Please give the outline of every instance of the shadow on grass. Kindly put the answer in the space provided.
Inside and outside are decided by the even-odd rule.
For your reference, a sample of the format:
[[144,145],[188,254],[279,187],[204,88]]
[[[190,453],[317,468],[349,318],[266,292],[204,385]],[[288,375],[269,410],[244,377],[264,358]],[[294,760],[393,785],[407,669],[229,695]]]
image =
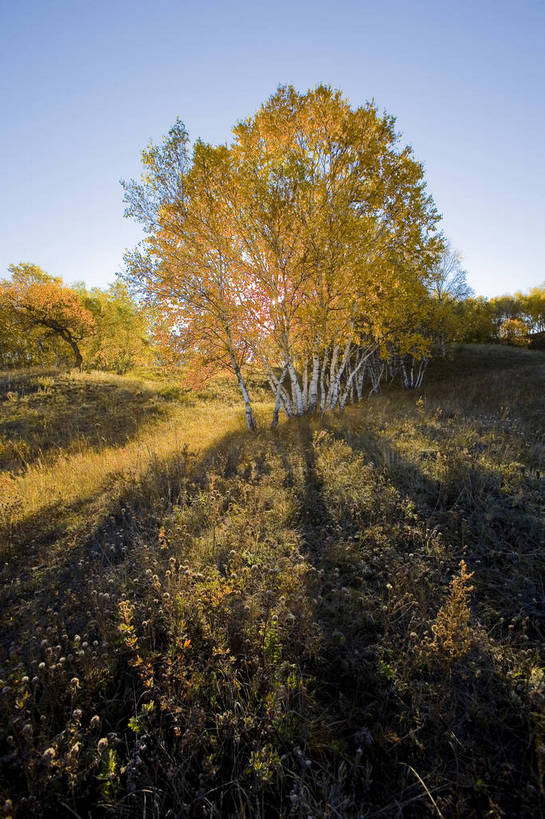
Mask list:
[[[421,467],[404,460],[390,445],[368,433],[348,437],[353,451],[362,451],[412,505],[404,530],[396,532],[396,521],[391,521],[381,553],[373,558],[366,547],[354,549],[354,521],[331,519],[322,492],[322,480],[316,468],[316,452],[311,433],[304,427],[298,438],[306,467],[302,511],[309,548],[324,573],[322,600],[316,612],[327,640],[318,672],[324,709],[335,703],[336,740],[353,754],[358,744],[379,775],[360,769],[359,773],[368,784],[357,791],[364,807],[386,805],[375,815],[417,816],[430,809],[429,794],[423,794],[414,771],[420,772],[449,815],[483,815],[499,803],[509,816],[533,816],[527,805],[540,802],[536,756],[528,743],[535,731],[533,710],[540,696],[527,691],[525,700],[516,677],[509,673],[517,659],[542,645],[544,608],[542,545],[545,541],[545,522],[537,511],[513,502],[513,496],[502,489],[496,474],[475,463],[468,467],[455,458],[447,467],[443,481],[430,479]],[[472,650],[459,661],[443,665],[409,639],[409,631],[430,628],[459,560],[464,558],[475,575],[471,607],[493,640],[476,630]],[[412,594],[410,562],[421,559],[420,614],[406,614]],[[412,533],[420,525],[424,534],[439,532],[446,547],[441,559],[428,552],[425,534],[419,547]],[[346,435],[326,418],[325,426],[339,440],[346,441]],[[361,559],[374,561],[374,577],[361,572]],[[351,601],[358,595],[367,602],[367,610],[356,611]],[[381,579],[390,577],[390,593],[381,592]],[[388,803],[388,791],[397,797]],[[400,613],[389,616],[390,606]]]
[[[475,573],[477,605],[496,594],[497,577],[486,573],[481,515],[494,490],[495,503],[508,506],[508,498],[485,471],[457,473],[458,463],[444,481],[432,481],[419,466],[405,462],[376,436],[348,437],[326,420],[326,427],[354,451],[362,450],[378,467],[376,478],[383,480],[374,497],[378,506],[390,483],[413,502],[416,517],[382,521],[371,507],[368,520],[361,513],[336,515],[332,507],[314,422],[296,421],[255,439],[247,432],[229,434],[197,458],[184,451],[153,464],[138,482],[118,482],[87,499],[60,510],[48,509],[23,525],[7,569],[2,604],[13,613],[4,630],[4,645],[30,643],[37,624],[47,622],[47,608],[57,611],[67,631],[85,633],[91,607],[89,582],[116,567],[116,583],[124,585],[123,563],[136,559],[138,542],[159,551],[163,521],[178,502],[189,503],[206,485],[209,472],[219,472],[224,479],[255,470],[256,480],[267,481],[265,458],[257,453],[253,467],[241,462],[246,444],[259,439],[276,452],[284,468],[285,482],[299,498],[294,524],[302,537],[302,552],[320,576],[318,597],[310,599],[312,586],[300,586],[322,636],[319,655],[301,658],[300,667],[312,691],[300,716],[304,723],[297,740],[311,765],[291,780],[302,782],[314,815],[414,817],[435,814],[428,794],[440,801],[445,815],[486,815],[497,799],[508,815],[526,816],[529,758],[527,717],[516,697],[515,685],[501,675],[490,651],[478,646],[461,664],[444,669],[419,653],[409,634],[413,628],[423,631],[446,595],[444,586],[461,556]],[[237,802],[219,794],[236,786],[222,770],[214,776],[204,766],[191,772],[195,789],[186,815],[201,815],[205,806],[215,818]],[[289,815],[291,793],[269,790],[261,816]],[[428,551],[422,531],[440,529],[448,545],[445,564]],[[533,518],[522,537],[535,545],[543,530]],[[279,747],[294,766],[298,753],[284,739]],[[520,509],[514,511],[513,532],[522,521]],[[235,764],[226,752],[225,771]],[[164,772],[154,774],[164,790]],[[417,517],[426,524],[417,536]],[[210,713],[207,724],[213,726],[215,714]],[[427,782],[424,789],[414,770]],[[503,578],[506,595],[510,579]],[[266,741],[276,741],[272,730]]]
[[[542,476],[527,469],[521,464],[515,464],[512,471],[504,477],[484,465],[470,452],[462,453],[452,450],[445,455],[439,447],[421,451],[419,465],[403,457],[389,442],[364,432],[349,438],[352,446],[366,453],[377,466],[385,469],[389,479],[400,493],[411,500],[419,516],[430,530],[440,531],[448,544],[453,561],[467,560],[475,574],[478,593],[483,594],[483,605],[495,605],[488,613],[506,619],[519,615],[530,618],[537,637],[544,639],[545,609],[545,566],[541,549],[545,541],[545,520],[543,516],[544,485]],[[432,478],[427,474],[441,458],[442,479]],[[507,491],[503,483],[508,478],[525,494]]]
[[484,375],[492,371],[517,370],[545,365],[545,352],[540,350],[533,350],[498,344],[466,344],[464,345],[454,345],[449,355],[444,358],[437,357],[432,360],[425,375],[425,384],[429,384],[442,381],[458,381],[461,376],[468,375]]
[[[5,544],[2,553],[0,604],[2,632],[0,643],[0,658],[12,642],[32,642],[32,633],[38,623],[45,618],[48,605],[63,611],[68,623],[72,616],[75,626],[81,627],[88,601],[82,586],[82,579],[108,569],[126,560],[128,548],[142,537],[154,544],[163,519],[178,501],[189,484],[196,492],[205,482],[208,471],[221,456],[224,470],[236,469],[238,452],[250,433],[236,432],[227,435],[198,458],[185,447],[167,458],[154,460],[139,479],[114,473],[108,482],[91,495],[69,504],[54,503],[10,526],[0,530],[0,544]],[[73,590],[78,589],[78,598],[74,599]]]
[[34,393],[41,389],[40,378],[56,378],[64,372],[58,369],[53,369],[34,368],[36,369],[5,371],[0,372],[0,400],[4,400],[10,392],[20,397]]
[[107,447],[125,444],[135,436],[143,426],[165,417],[169,413],[168,398],[180,397],[140,388],[136,382],[118,383],[114,380],[85,378],[75,379],[57,374],[44,374],[32,375],[9,382],[9,389],[0,395],[0,468],[20,473],[37,460],[47,456],[89,450],[99,451]]

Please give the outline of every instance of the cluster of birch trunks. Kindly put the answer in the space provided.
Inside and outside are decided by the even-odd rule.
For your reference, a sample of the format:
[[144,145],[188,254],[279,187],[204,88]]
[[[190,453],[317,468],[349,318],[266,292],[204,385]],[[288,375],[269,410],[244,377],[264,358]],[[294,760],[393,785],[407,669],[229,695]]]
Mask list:
[[[267,359],[263,358],[269,384],[275,396],[275,403],[272,426],[276,427],[281,409],[289,417],[311,413],[337,410],[342,412],[346,404],[361,401],[365,394],[378,393],[383,380],[390,382],[399,378],[404,389],[418,389],[421,385],[429,359],[426,355],[418,358],[410,354],[392,354],[387,357],[381,354],[379,345],[360,346],[348,341],[343,351],[338,344],[320,351],[316,350],[297,367],[290,357],[279,367],[273,368]],[[251,426],[248,413],[251,409],[247,403],[247,424]],[[245,402],[248,398],[243,391]]]

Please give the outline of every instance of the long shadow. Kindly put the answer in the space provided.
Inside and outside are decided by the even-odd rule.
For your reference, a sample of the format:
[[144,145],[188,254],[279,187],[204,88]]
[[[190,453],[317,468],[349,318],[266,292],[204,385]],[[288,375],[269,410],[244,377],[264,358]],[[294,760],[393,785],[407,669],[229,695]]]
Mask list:
[[0,374],[0,400],[4,400],[8,395],[8,393],[16,394],[21,397],[38,391],[41,387],[39,378],[54,378],[64,373],[58,369],[40,369],[33,371],[5,371]]
[[137,384],[127,386],[104,379],[100,381],[70,379],[57,373],[54,377],[32,375],[9,383],[10,389],[0,393],[0,441],[4,441],[0,453],[0,468],[20,473],[38,459],[59,453],[65,454],[84,448],[99,451],[107,447],[126,444],[144,426],[168,415],[168,403],[174,396],[139,388]]
[[[373,733],[385,716],[385,704],[395,697],[391,680],[381,667],[380,646],[384,636],[384,625],[361,606],[360,599],[376,595],[382,601],[376,577],[363,578],[355,568],[361,561],[362,554],[354,539],[359,527],[348,515],[342,522],[333,517],[325,497],[323,480],[320,471],[314,434],[316,426],[304,419],[291,421],[292,434],[284,440],[281,429],[273,444],[286,470],[286,483],[298,486],[292,477],[294,458],[300,460],[303,482],[299,485],[298,528],[303,537],[304,549],[310,562],[320,574],[320,593],[316,602],[314,616],[320,630],[322,644],[319,656],[307,661],[305,667],[312,682],[313,710],[310,716],[320,724],[322,752],[319,762],[325,769],[336,770],[341,762],[345,769],[345,781],[339,785],[338,797],[344,806],[338,815],[365,815],[370,806],[387,802],[392,780],[388,771],[391,767],[386,749],[373,744]],[[411,801],[420,802],[418,784],[408,783],[404,788],[404,797]],[[378,773],[370,777],[370,769],[375,768]]]
[[[25,526],[17,531],[9,558],[0,568],[0,677],[5,680],[13,676],[20,664],[35,671],[44,654],[39,642],[53,631],[57,640],[66,644],[66,662],[73,662],[72,636],[76,634],[84,635],[84,648],[95,639],[105,640],[96,620],[96,587],[111,592],[114,601],[124,593],[124,578],[135,569],[134,562],[148,543],[159,556],[160,530],[164,519],[178,502],[196,493],[205,485],[207,470],[220,464],[226,473],[236,468],[241,444],[249,434],[242,432],[227,435],[198,458],[186,449],[151,463],[146,473],[137,480],[113,485],[61,509],[50,508],[25,521]],[[104,660],[107,670],[103,685],[96,688],[93,706],[112,727],[126,729],[128,720],[134,715],[133,686],[137,686],[137,676],[133,679],[121,651],[105,649]],[[0,729],[0,787],[14,794],[29,794],[29,784],[25,777],[27,760],[24,755],[22,767],[12,750],[3,725]],[[46,688],[40,708],[51,724],[66,725],[65,700]],[[108,633],[115,632],[117,612],[113,601],[111,609],[101,611]],[[104,795],[97,790],[97,777],[92,775],[89,782],[97,807]],[[86,791],[76,815],[88,815],[89,796]],[[58,803],[53,815],[74,815]]]
[[[533,494],[534,506],[524,506],[503,488],[497,474],[472,458],[463,467],[457,459],[443,481],[430,478],[424,465],[439,454],[429,450],[422,452],[420,464],[404,459],[392,444],[367,432],[349,435],[332,422],[329,426],[331,434],[350,443],[353,449],[365,453],[412,506],[411,515],[423,522],[430,533],[439,533],[445,548],[445,559],[436,577],[436,609],[440,604],[441,583],[445,586],[463,558],[473,573],[471,607],[481,623],[506,653],[506,664],[503,668],[492,650],[477,643],[466,664],[452,668],[444,679],[429,671],[413,681],[415,689],[424,682],[427,687],[427,705],[437,724],[423,725],[420,741],[434,747],[447,775],[462,782],[466,800],[464,810],[487,811],[486,789],[498,796],[503,807],[512,816],[529,816],[524,794],[539,778],[531,749],[534,728],[530,714],[535,704],[531,692],[523,701],[519,684],[505,672],[516,652],[540,651],[545,635],[545,562],[542,551],[545,538],[542,483],[530,474],[526,476],[527,485]],[[483,793],[470,783],[478,766],[482,772]],[[404,753],[401,760],[418,768],[419,754]],[[545,812],[545,805],[535,791],[536,816]],[[495,783],[486,775],[490,768],[503,772]],[[407,693],[407,712],[413,694]],[[430,577],[434,574],[433,560],[430,560]],[[419,705],[425,714],[426,700]],[[415,548],[411,542],[406,550]]]
[[[442,481],[426,474],[440,455],[440,450],[431,448],[420,452],[418,464],[403,457],[390,442],[364,431],[348,438],[352,448],[365,452],[377,466],[386,470],[389,479],[401,494],[411,500],[419,516],[430,530],[440,531],[451,552],[453,565],[465,558],[475,573],[475,582],[485,601],[488,594],[497,599],[501,597],[502,611],[497,614],[506,620],[518,614],[529,617],[537,636],[542,640],[545,614],[545,562],[541,551],[545,542],[545,519],[543,515],[545,500],[543,478],[518,464],[515,478],[531,492],[534,503],[530,506],[506,491],[497,472],[485,467],[471,452],[463,454],[453,453],[451,465]],[[514,590],[514,572],[524,579],[523,585]],[[332,433],[344,437],[333,426]],[[531,567],[524,572],[525,560]]]
[[[419,735],[440,758],[444,768],[439,781],[456,780],[456,764],[473,781],[475,755],[483,747],[482,734],[488,722],[494,727],[484,753],[506,773],[501,790],[523,788],[520,755],[526,753],[527,735],[510,687],[497,673],[488,654],[471,657],[483,672],[478,679],[469,678],[465,668],[458,679],[444,681],[435,671],[419,670],[414,686],[430,685],[420,704],[428,710],[420,727],[413,709],[414,724],[403,720],[412,708],[413,691],[396,688],[384,651],[384,642],[390,638],[381,611],[388,598],[386,582],[389,559],[397,554],[385,545],[383,555],[359,541],[354,519],[334,519],[325,496],[312,426],[302,420],[289,425],[268,438],[284,466],[286,483],[300,493],[298,519],[294,522],[300,530],[309,560],[322,575],[314,614],[322,636],[322,647],[318,657],[304,659],[305,671],[313,681],[310,721],[320,725],[322,752],[316,752],[323,769],[345,763],[347,781],[343,786],[353,802],[343,815],[358,815],[373,805],[384,816],[422,816],[427,797],[418,781],[400,780],[398,765],[410,766],[421,772],[422,758],[429,762],[412,738]],[[59,512],[47,529],[47,511],[28,522],[4,576],[5,583],[0,604],[16,613],[3,631],[3,650],[16,643],[21,654],[31,647],[33,626],[44,623],[48,608],[60,612],[70,633],[86,625],[91,592],[84,581],[123,563],[135,539],[157,544],[163,519],[186,492],[196,492],[206,482],[206,473],[220,465],[225,477],[235,474],[248,432],[228,434],[197,459],[184,451],[153,465],[137,483],[112,494],[106,509],[90,521],[85,513],[101,500],[102,492]],[[383,468],[386,464],[388,477],[402,495],[408,496],[430,529],[439,526],[453,546],[452,563],[443,570],[448,577],[460,556],[466,558],[479,588],[489,582],[481,562],[477,509],[469,524],[459,512],[464,507],[453,482],[452,491],[427,477],[423,468],[404,462],[393,450],[387,455],[382,440],[368,436],[348,441],[354,449],[362,449]],[[486,789],[480,803],[469,785],[473,815],[486,815]],[[530,521],[528,532],[534,545],[543,528]],[[68,521],[77,515],[88,521],[75,531]],[[464,746],[463,752],[452,751],[452,732]],[[404,723],[410,740],[395,734]],[[497,715],[502,708],[507,729],[503,730]],[[372,571],[353,570],[367,560]],[[41,560],[37,576],[33,575],[35,559]],[[476,479],[492,481],[491,475],[476,475]],[[515,816],[516,804],[505,797]],[[347,438],[331,425],[332,434]],[[518,743],[512,741],[513,732],[520,734]],[[396,627],[402,633],[406,620]]]
[[[89,601],[81,580],[96,574],[97,567],[107,570],[122,562],[136,539],[143,538],[154,544],[164,518],[180,499],[189,484],[194,492],[205,483],[207,473],[220,459],[226,475],[236,469],[241,444],[250,433],[236,432],[226,435],[198,457],[185,448],[164,459],[151,463],[146,473],[136,480],[102,487],[89,496],[63,506],[52,504],[27,517],[17,525],[0,531],[0,542],[7,544],[0,569],[0,658],[5,657],[10,645],[16,644],[21,648],[31,644],[36,626],[45,619],[48,607],[71,614],[73,627],[80,626],[85,620]],[[74,589],[78,589],[78,598],[66,605]]]

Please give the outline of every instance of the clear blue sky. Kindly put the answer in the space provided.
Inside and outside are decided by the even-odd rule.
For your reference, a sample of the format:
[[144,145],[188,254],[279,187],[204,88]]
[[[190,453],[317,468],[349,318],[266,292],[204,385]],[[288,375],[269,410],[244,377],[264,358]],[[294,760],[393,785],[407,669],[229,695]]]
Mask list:
[[444,218],[443,231],[462,255],[471,286],[480,294],[494,295],[540,284],[545,278],[545,6],[543,0],[448,1],[286,0],[229,0],[199,3],[187,0],[0,0],[0,155],[2,187],[0,201],[0,278],[9,264],[28,260],[65,279],[104,287],[121,267],[123,250],[140,239],[139,229],[124,218],[119,178],[139,175],[141,149],[151,140],[158,141],[179,114],[193,137],[223,143],[237,120],[253,113],[279,84],[291,83],[301,91],[323,82],[342,89],[354,105],[374,98],[379,107],[396,116],[398,128],[424,165],[429,188]]

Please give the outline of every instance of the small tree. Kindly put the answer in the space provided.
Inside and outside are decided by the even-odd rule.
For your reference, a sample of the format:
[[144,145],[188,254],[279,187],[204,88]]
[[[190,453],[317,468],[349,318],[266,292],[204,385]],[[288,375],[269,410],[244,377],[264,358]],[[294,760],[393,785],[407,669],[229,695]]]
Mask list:
[[450,244],[446,243],[442,253],[433,268],[429,286],[430,292],[435,299],[440,302],[450,300],[458,302],[473,296],[473,291],[467,281],[467,271],[462,267],[460,254],[452,250]]
[[522,347],[528,346],[529,342],[529,327],[521,318],[505,318],[499,329],[499,339],[504,343]]
[[495,327],[495,335],[497,340],[502,339],[501,328],[505,321],[510,320],[517,320],[521,318],[523,312],[523,308],[518,296],[508,295],[492,298],[489,302]]
[[21,334],[30,333],[40,330],[42,337],[55,337],[67,343],[73,351],[75,367],[81,368],[83,361],[80,349],[80,342],[94,332],[95,323],[91,312],[84,307],[78,293],[63,284],[61,279],[49,276],[36,265],[22,263],[8,267],[12,278],[0,283],[0,301],[9,312],[14,325]]

